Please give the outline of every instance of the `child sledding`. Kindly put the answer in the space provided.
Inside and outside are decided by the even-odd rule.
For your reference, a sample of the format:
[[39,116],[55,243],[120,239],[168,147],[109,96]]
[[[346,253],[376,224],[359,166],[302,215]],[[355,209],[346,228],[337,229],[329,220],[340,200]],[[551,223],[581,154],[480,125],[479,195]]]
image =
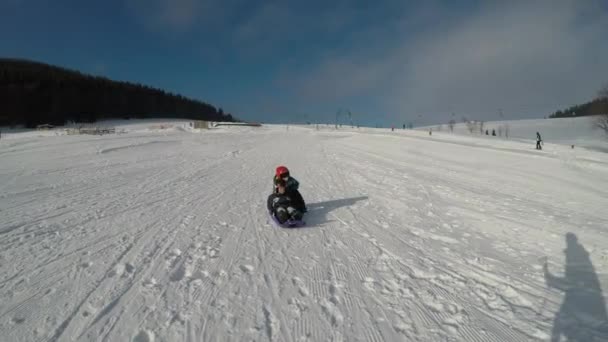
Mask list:
[[291,176],[289,171],[287,167],[283,166],[276,167],[275,175],[273,179],[274,186],[273,190],[274,194],[278,192],[277,183],[280,178],[286,182],[286,190],[291,196],[295,206],[305,213],[307,210],[304,199],[303,198],[299,191],[299,182],[295,178]]
[[277,168],[273,181],[273,193],[268,197],[267,204],[267,208],[271,216],[279,225],[286,226],[298,226],[303,225],[303,214],[307,211],[304,200],[298,190],[299,184],[297,180],[289,175],[288,168],[281,166]]

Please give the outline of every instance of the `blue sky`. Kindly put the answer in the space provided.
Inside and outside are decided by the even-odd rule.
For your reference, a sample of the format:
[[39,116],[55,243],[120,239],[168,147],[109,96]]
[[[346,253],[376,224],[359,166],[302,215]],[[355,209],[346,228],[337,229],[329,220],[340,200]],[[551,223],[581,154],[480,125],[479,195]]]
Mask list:
[[139,0],[76,1],[4,0],[0,4],[0,56],[25,58],[63,66],[111,78],[150,85],[211,103],[245,120],[269,122],[333,122],[339,108],[351,110],[355,121],[364,125],[399,126],[406,121],[420,125],[447,122],[451,116],[482,120],[498,119],[500,109],[508,119],[543,117],[558,109],[589,100],[608,79],[608,5],[602,0],[492,1],[340,1]]

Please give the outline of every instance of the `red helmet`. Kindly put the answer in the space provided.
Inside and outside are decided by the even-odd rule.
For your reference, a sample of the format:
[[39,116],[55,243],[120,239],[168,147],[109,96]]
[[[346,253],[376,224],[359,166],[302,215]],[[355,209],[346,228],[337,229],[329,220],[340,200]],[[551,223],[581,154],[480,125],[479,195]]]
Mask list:
[[286,177],[290,176],[289,175],[289,171],[287,167],[283,166],[278,166],[276,169],[275,176],[279,178]]

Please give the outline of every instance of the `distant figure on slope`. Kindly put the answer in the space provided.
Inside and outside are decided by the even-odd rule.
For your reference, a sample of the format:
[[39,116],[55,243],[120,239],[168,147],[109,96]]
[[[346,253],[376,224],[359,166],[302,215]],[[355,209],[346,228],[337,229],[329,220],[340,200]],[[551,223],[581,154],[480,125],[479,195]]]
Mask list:
[[485,135],[489,135],[489,132],[486,128]]
[[276,192],[269,196],[267,202],[267,208],[270,213],[276,217],[277,221],[282,224],[290,220],[301,220],[303,216],[302,211],[297,206],[294,200],[294,191],[287,190],[287,182],[284,180],[279,178],[276,182]]
[[286,184],[286,189],[292,198],[292,200],[296,208],[305,213],[307,210],[304,199],[303,198],[299,191],[299,182],[295,178],[291,177],[290,173],[287,167],[283,166],[278,166],[275,171],[275,175],[273,179],[274,188],[273,189],[273,193],[278,193],[278,184],[279,180],[283,180]]
[[536,132],[537,140],[536,145],[536,149],[538,150],[542,150],[542,144],[541,146],[542,141],[541,136],[539,132]]
[[433,128],[429,129],[429,136],[432,136],[432,129]]
[[494,128],[492,131],[492,136],[496,136],[496,132]]

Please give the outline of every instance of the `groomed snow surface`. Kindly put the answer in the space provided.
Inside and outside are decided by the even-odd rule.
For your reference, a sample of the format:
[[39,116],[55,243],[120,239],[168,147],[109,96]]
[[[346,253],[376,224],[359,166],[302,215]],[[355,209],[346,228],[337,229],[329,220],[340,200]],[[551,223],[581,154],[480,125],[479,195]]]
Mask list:
[[[99,136],[75,136],[27,133],[4,134],[0,143],[0,340],[9,341],[547,341],[554,335],[581,341],[608,341],[605,293],[608,288],[608,154],[547,143],[541,152],[526,142],[413,131],[367,130],[284,126],[230,127],[199,131],[189,130],[187,124],[161,129],[140,124],[122,134]],[[308,205],[307,228],[283,229],[270,223],[265,207],[275,166],[283,164],[290,168]],[[543,260],[548,260],[548,275],[543,274]]]

